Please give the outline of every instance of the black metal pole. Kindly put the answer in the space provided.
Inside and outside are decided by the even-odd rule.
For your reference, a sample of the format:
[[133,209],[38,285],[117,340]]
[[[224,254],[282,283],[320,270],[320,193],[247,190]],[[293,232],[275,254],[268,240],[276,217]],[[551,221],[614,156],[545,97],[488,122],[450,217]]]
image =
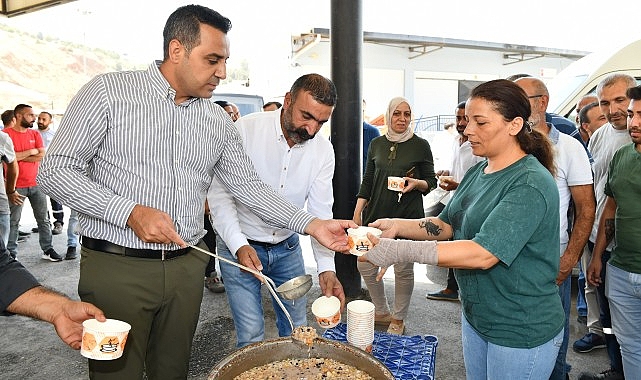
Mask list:
[[[362,96],[361,91],[362,69],[362,0],[331,0],[331,73],[338,92],[338,102],[331,119],[331,140],[335,151],[336,165],[333,183],[334,193],[334,217],[340,219],[352,219],[361,179],[362,143]],[[337,277],[342,283],[346,296],[355,298],[361,291],[361,278],[356,265],[356,256],[336,253],[335,260]]]

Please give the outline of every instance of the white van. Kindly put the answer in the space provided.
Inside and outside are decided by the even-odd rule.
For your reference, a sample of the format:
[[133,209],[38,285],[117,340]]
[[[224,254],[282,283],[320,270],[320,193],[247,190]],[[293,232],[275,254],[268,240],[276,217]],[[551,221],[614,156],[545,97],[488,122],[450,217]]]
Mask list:
[[605,51],[592,53],[571,64],[547,84],[550,95],[548,110],[574,120],[574,108],[583,95],[595,93],[597,84],[611,73],[623,73],[628,74],[636,78],[637,82],[641,82],[641,40],[636,41]]

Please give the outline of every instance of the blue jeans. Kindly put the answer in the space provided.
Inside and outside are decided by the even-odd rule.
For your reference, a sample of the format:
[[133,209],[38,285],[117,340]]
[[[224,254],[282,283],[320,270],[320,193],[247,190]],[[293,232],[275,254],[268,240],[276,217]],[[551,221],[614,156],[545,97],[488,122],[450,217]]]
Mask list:
[[[606,271],[611,254],[612,253],[606,250],[602,253],[601,260],[602,266],[600,276],[602,281],[600,285],[596,287],[596,291],[600,314],[600,322],[603,329],[612,329],[611,315],[608,298],[606,296],[605,284],[607,281]],[[606,343],[606,348],[608,356],[610,360],[610,367],[618,372],[623,374],[623,367],[620,347],[616,337],[614,334],[606,334],[604,330],[604,336]],[[588,240],[588,247],[591,253],[594,248],[594,243]]]
[[10,214],[0,214],[0,238],[1,238],[3,242],[5,247],[7,246],[9,237],[10,229]]
[[559,350],[553,372],[550,377],[550,380],[566,380],[567,373],[571,371],[571,366],[566,361],[567,352],[569,341],[569,317],[571,306],[571,276],[568,276],[564,282],[559,287],[559,295],[560,295],[565,315],[565,320],[563,340]]
[[579,273],[577,281],[578,286],[577,299],[577,316],[587,316],[587,304],[585,298],[585,282],[586,284],[584,270],[580,259],[578,263],[579,267]]
[[76,227],[78,223],[78,213],[74,210],[70,210],[70,214],[67,229],[67,247],[77,247],[78,239],[78,234],[76,230]]
[[64,213],[62,204],[52,198],[50,198],[50,202],[52,210],[53,217],[55,221],[55,223],[59,223],[64,226]]
[[553,339],[539,346],[530,349],[506,347],[487,342],[474,330],[462,314],[462,343],[467,380],[508,379],[512,380],[539,379],[544,379],[548,378],[553,369],[554,363],[561,345],[564,331],[559,332]]
[[[39,243],[43,252],[53,248],[52,243],[51,225],[49,219],[47,201],[46,195],[40,190],[39,186],[24,188],[16,188],[17,192],[28,199],[32,208],[34,217],[36,219],[39,231]],[[14,258],[17,253],[17,243],[19,222],[20,222],[23,205],[10,204],[11,217],[10,218],[10,230],[7,248]]]
[[641,324],[641,274],[629,272],[607,263],[606,294],[609,301],[612,321],[612,328],[620,346],[623,363],[623,369],[627,379],[641,379],[641,332],[639,328]]
[[[258,342],[264,340],[264,313],[261,294],[261,282],[255,278],[253,274],[243,271],[239,268],[220,260],[220,267],[225,283],[226,293],[233,317],[237,336],[237,347],[242,347],[254,342]],[[263,274],[271,278],[277,286],[297,276],[305,274],[304,262],[298,236],[296,233],[279,244],[268,247],[252,244],[263,266]],[[282,302],[292,318],[294,327],[307,325],[306,311],[307,307],[307,301],[304,297],[294,301],[281,299]],[[275,311],[277,328],[280,336],[290,336],[291,328],[286,316],[276,302],[272,298],[272,304]],[[217,238],[217,251],[220,256],[236,261],[222,240]]]

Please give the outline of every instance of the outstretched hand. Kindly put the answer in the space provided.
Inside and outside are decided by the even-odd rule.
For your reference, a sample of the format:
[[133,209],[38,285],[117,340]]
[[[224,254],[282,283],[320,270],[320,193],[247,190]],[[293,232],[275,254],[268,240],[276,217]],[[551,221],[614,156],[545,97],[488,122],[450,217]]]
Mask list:
[[[395,223],[393,219],[378,219],[373,222],[368,224],[369,227],[374,227],[380,229],[382,233],[381,237],[388,238],[396,238],[398,234],[398,228]],[[376,239],[377,244],[379,239]]]
[[345,230],[348,228],[358,228],[357,224],[350,220],[337,220],[333,219],[329,220],[324,220],[316,218],[307,225],[304,232],[314,237],[320,244],[333,251],[345,253],[349,251],[348,238]]
[[[378,245],[380,241],[380,239],[374,235],[370,233],[366,233],[369,240],[372,244],[372,248]],[[376,277],[376,281],[381,281],[387,270],[387,267],[379,267],[379,270]],[[365,253],[357,258],[357,261],[364,262],[370,262],[367,258],[367,253]],[[373,223],[369,225],[373,227],[374,227]]]
[[76,350],[80,349],[82,341],[82,333],[83,329],[82,322],[88,319],[94,318],[101,322],[107,321],[103,311],[91,304],[86,302],[74,301],[68,299],[63,301],[58,312],[53,317],[52,322],[54,325],[57,333],[61,339],[72,348]]

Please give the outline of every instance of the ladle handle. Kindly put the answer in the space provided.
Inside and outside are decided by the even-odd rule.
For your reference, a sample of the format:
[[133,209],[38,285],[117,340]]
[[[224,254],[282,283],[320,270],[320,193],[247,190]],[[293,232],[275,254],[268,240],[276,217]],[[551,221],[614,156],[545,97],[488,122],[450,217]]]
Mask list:
[[267,287],[271,294],[278,304],[286,316],[291,327],[292,331],[294,330],[293,321],[290,314],[288,312],[277,295],[276,292],[276,286],[272,279],[265,275],[261,272],[251,268],[245,266],[236,262],[220,256],[216,254],[206,250],[193,245],[189,245],[189,247],[197,250],[208,255],[235,266],[247,271],[251,273],[259,276],[265,280]]
[[208,255],[212,256],[219,259],[220,260],[230,264],[257,275],[266,280],[269,278],[263,274],[261,272],[238,263],[211,252],[198,247],[193,245],[188,246]]

